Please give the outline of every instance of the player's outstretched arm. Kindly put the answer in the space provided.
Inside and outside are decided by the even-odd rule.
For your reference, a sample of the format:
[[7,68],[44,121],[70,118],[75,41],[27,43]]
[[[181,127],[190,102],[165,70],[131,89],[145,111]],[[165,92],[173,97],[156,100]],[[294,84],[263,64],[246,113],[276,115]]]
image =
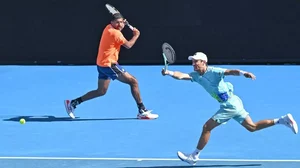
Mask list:
[[163,76],[168,75],[174,78],[174,79],[181,80],[191,80],[191,78],[189,74],[184,73],[177,71],[171,71],[163,69],[162,70],[162,74]]
[[255,78],[256,80],[256,76],[253,74],[249,72],[244,72],[246,71],[232,69],[231,71],[231,69],[227,69],[224,73],[224,75],[228,75],[239,76],[243,75],[244,76],[247,78],[250,78],[254,80]]

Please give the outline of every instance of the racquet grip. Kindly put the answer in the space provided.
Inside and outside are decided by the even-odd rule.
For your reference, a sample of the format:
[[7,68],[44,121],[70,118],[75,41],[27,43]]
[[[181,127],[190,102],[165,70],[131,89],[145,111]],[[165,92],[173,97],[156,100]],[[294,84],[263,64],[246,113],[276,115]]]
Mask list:
[[126,21],[125,24],[132,30],[133,30],[133,26],[130,25],[128,21]]
[[133,26],[132,26],[129,24],[127,24],[128,27],[132,30],[133,30]]

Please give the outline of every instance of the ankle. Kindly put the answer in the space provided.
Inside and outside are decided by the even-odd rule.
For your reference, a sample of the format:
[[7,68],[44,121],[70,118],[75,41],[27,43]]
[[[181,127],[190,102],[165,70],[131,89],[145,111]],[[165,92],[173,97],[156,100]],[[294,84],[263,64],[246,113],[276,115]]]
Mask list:
[[141,102],[142,103],[137,103],[138,109],[141,110],[145,110],[145,107],[143,103]]
[[274,124],[274,125],[279,124],[279,120],[281,119],[277,118],[273,120]]
[[78,98],[77,98],[73,100],[71,100],[71,104],[74,108],[75,107],[83,102],[81,97],[80,97]]
[[279,124],[283,124],[284,123],[284,119],[282,118],[278,118],[273,120],[274,124],[274,125]]
[[202,151],[196,148],[192,154],[194,156],[192,157],[199,158],[199,156],[201,152]]

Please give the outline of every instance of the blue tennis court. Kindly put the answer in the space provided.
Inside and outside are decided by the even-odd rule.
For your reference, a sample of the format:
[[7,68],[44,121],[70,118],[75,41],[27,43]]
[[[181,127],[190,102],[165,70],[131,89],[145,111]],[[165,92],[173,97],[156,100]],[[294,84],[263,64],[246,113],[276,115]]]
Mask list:
[[[202,160],[198,162],[196,166],[191,166],[178,160],[176,155],[176,151],[190,152],[194,150],[201,132],[203,123],[218,110],[218,103],[209,96],[200,85],[186,81],[177,81],[169,77],[163,77],[160,73],[162,66],[123,66],[138,79],[145,106],[161,116],[156,120],[136,120],[137,108],[128,86],[116,81],[112,82],[105,96],[81,104],[75,111],[77,119],[71,120],[66,113],[63,100],[75,98],[97,87],[97,72],[95,66],[0,66],[1,88],[0,124],[1,134],[0,167],[11,168],[15,167],[30,168],[51,168],[55,167],[90,168],[152,168],[211,167],[279,168],[283,167],[296,168],[300,167],[300,137],[284,126],[280,125],[257,132],[251,133],[233,120],[215,129],[208,144],[200,156]],[[300,91],[300,66],[219,66],[223,67],[236,68],[254,73],[258,79],[254,81],[241,77],[227,77],[227,81],[231,81],[234,86],[235,93],[241,97],[247,110],[251,115],[253,120],[277,118],[290,112],[299,124],[300,120],[298,95]],[[192,72],[192,66],[171,66],[171,70],[179,70],[183,72]],[[26,125],[19,124],[19,118],[26,118]]]

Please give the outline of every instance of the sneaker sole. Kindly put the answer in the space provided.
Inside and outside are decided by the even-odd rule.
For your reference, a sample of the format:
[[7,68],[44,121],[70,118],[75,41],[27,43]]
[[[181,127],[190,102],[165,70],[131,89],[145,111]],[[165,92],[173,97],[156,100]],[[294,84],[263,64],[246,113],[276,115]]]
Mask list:
[[293,128],[293,131],[296,135],[298,132],[298,126],[296,122],[292,116],[291,114],[287,114],[287,115],[289,119],[292,124]]
[[159,117],[155,118],[143,117],[137,117],[137,119],[144,120],[154,120],[158,118]]

